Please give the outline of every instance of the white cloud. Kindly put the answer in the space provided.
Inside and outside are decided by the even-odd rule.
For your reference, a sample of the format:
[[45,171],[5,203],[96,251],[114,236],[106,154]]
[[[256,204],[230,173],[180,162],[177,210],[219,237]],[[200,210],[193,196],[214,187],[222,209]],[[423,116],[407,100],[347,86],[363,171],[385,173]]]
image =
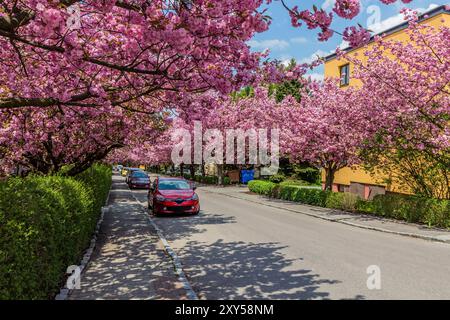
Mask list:
[[288,66],[290,62],[294,57],[291,55],[287,54],[283,54],[279,56],[278,60],[282,62],[281,63],[285,66]]
[[294,37],[296,38],[291,38],[290,41],[292,43],[299,44],[303,44],[308,42],[308,40],[304,37]]
[[310,73],[305,76],[307,76],[311,77],[312,80],[323,81],[324,79],[324,74],[320,73]]
[[343,40],[338,47],[341,49],[341,50],[346,48],[349,47],[349,42],[344,40]]
[[322,58],[334,52],[334,50],[329,52],[327,52],[323,50],[319,49],[310,56],[308,57],[306,57],[298,61],[300,64],[303,63],[310,63],[315,60],[319,57]]
[[334,0],[325,0],[321,7],[321,9],[328,10],[334,7],[334,5],[336,1]]
[[289,47],[289,43],[287,41],[278,39],[269,39],[265,40],[251,40],[247,42],[253,49],[262,50],[268,49],[273,50],[283,50]]
[[[368,26],[369,31],[370,29],[375,34],[379,34],[391,28],[401,24],[405,22],[403,14],[397,14],[379,22]],[[427,12],[437,7],[438,7],[438,5],[433,3],[428,6],[428,8],[419,8],[413,9],[421,13]]]

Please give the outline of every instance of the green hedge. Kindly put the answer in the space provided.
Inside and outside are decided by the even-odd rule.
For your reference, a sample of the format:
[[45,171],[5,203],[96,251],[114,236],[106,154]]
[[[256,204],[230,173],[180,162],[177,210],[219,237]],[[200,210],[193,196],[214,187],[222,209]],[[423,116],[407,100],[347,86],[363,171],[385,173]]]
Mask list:
[[319,189],[305,188],[298,186],[280,185],[280,198],[285,200],[289,200],[317,206],[325,206],[327,197],[329,196],[329,192],[325,192]]
[[260,194],[268,196],[273,196],[274,192],[274,190],[277,186],[277,184],[269,181],[256,180],[252,180],[248,182],[248,187],[250,191]]
[[276,198],[298,202],[306,204],[349,211],[374,214],[379,216],[403,220],[410,222],[421,223],[436,227],[450,228],[450,200],[444,200],[424,198],[413,196],[409,196],[398,194],[378,195],[371,201],[364,200],[354,194],[333,192],[325,191],[318,189],[307,188],[296,185],[288,185],[283,183],[277,184],[269,181],[257,180],[253,180],[248,183],[249,190],[256,193]]
[[111,185],[111,171],[109,167],[97,165],[74,178],[59,176],[31,176],[24,178],[12,178],[0,183],[0,299],[51,299],[62,284],[66,269],[69,265],[78,264],[82,254],[89,244],[101,207],[104,203]]
[[280,174],[276,174],[269,177],[269,179],[270,182],[278,183],[283,182],[286,178],[284,175]]
[[376,195],[372,201],[359,201],[358,203],[357,210],[360,211],[374,214],[380,216],[396,219],[404,220],[410,222],[426,224],[430,226],[435,226],[447,228],[450,228],[450,201],[436,199],[394,194],[390,194],[386,195]]

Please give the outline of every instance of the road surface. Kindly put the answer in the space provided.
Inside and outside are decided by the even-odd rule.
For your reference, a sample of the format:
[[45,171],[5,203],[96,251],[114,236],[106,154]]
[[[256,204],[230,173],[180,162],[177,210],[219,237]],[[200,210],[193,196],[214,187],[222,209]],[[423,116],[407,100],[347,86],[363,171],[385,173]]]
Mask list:
[[[207,299],[450,299],[450,244],[441,243],[367,230],[319,219],[301,214],[211,192],[216,187],[199,187],[197,191],[201,202],[201,213],[197,216],[154,217],[154,220],[180,258],[189,282],[200,298]],[[132,190],[139,201],[146,203],[146,190]],[[368,268],[379,269],[379,282],[373,280],[378,273],[372,275],[368,289]]]

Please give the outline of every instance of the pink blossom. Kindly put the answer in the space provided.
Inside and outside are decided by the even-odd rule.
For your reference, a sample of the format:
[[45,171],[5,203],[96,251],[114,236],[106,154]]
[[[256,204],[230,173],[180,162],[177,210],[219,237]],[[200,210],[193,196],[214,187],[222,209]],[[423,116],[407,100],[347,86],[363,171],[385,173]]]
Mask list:
[[347,27],[344,31],[343,35],[343,39],[348,42],[351,47],[357,47],[365,44],[369,42],[371,37],[370,32],[367,30],[360,26],[357,28],[353,26],[351,27]]
[[351,19],[355,17],[359,13],[360,9],[360,4],[359,0],[336,0],[335,5],[333,9],[334,12],[341,17],[348,19]]

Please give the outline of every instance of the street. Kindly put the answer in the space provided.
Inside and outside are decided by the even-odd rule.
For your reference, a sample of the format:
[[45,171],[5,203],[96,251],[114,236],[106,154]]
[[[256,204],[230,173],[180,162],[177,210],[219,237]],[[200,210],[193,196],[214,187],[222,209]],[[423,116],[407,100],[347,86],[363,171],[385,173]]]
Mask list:
[[[153,218],[180,259],[185,273],[193,289],[201,299],[450,299],[450,245],[363,229],[319,219],[280,208],[271,207],[217,193],[214,186],[201,186],[197,189],[202,209],[198,216],[170,216]],[[371,265],[379,266],[381,273],[381,289],[369,290],[366,283],[369,276],[367,269]],[[146,206],[146,190],[133,190],[133,195]]]

